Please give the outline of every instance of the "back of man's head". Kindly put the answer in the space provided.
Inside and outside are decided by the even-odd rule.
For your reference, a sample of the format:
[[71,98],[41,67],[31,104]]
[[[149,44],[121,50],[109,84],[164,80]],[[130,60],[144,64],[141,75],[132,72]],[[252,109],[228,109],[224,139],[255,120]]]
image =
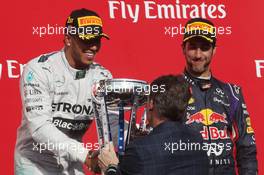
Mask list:
[[172,121],[181,121],[182,119],[189,100],[191,96],[189,85],[184,79],[182,75],[167,75],[165,76],[161,76],[156,79],[151,83],[151,87],[154,85],[159,87],[159,89],[163,89],[156,92],[152,91],[151,92],[149,97],[151,102],[152,100],[153,102],[153,107],[157,112],[158,117],[162,117]]

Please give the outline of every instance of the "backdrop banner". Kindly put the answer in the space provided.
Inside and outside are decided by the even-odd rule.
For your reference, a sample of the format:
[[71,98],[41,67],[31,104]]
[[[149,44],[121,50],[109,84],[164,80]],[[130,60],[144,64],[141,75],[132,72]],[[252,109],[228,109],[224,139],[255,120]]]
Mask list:
[[[110,40],[103,39],[100,52],[95,60],[111,71],[114,78],[127,78],[143,80],[149,82],[161,75],[183,73],[185,62],[181,47],[185,23],[191,18],[202,17],[211,20],[215,25],[217,41],[216,53],[212,61],[212,72],[218,79],[236,84],[243,88],[243,92],[254,131],[258,150],[259,174],[263,172],[264,151],[260,148],[264,143],[263,111],[264,89],[264,52],[263,45],[264,37],[262,33],[264,28],[263,11],[264,1],[260,0],[252,1],[226,0],[169,0],[165,1],[159,0],[154,1],[148,0],[128,0],[124,1],[116,0],[77,0],[67,1],[63,0],[27,1],[10,0],[1,2],[1,25],[0,30],[2,43],[0,50],[0,115],[2,119],[0,130],[1,135],[0,154],[0,174],[10,175],[14,174],[14,152],[17,129],[21,122],[21,98],[19,92],[19,79],[23,71],[24,65],[30,60],[42,54],[63,49],[64,28],[67,17],[73,9],[86,8],[97,12],[103,20],[104,33],[109,34]],[[84,141],[88,147],[95,149],[99,147],[94,121],[90,130],[85,134]]]

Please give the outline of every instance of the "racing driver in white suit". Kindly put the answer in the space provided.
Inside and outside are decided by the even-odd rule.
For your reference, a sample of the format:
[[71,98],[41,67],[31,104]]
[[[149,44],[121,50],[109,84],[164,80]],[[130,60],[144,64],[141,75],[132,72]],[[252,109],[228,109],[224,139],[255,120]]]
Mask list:
[[[66,22],[66,31],[64,41],[64,48],[60,51],[44,54],[30,61],[26,66],[22,75],[20,85],[20,91],[23,105],[21,126],[18,129],[17,140],[15,152],[15,175],[54,175],[52,174],[74,175],[84,174],[82,167],[85,164],[88,168],[93,170],[93,161],[91,157],[92,152],[82,143],[82,137],[91,124],[94,117],[91,96],[91,88],[93,83],[98,80],[112,78],[111,73],[100,65],[94,62],[95,55],[100,50],[101,40],[102,37],[109,38],[102,30],[102,20],[95,12],[85,9],[80,9],[72,12]],[[118,122],[117,115],[110,115],[110,124],[117,126]]]

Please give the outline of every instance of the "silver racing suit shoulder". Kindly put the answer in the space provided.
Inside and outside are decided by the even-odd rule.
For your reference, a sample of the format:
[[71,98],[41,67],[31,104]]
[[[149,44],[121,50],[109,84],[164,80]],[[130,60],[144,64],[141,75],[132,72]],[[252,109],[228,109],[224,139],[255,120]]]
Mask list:
[[[49,79],[51,78],[51,76],[56,69],[61,69],[61,66],[59,66],[59,62],[58,58],[61,57],[61,51],[56,51],[45,54],[43,54],[31,60],[25,65],[24,71],[25,73],[21,76],[25,78],[27,76],[26,73],[30,71],[33,73],[34,72],[39,75],[39,76],[44,78],[45,77]],[[29,81],[28,79],[27,81]]]
[[[63,62],[63,59],[66,59],[65,54],[63,48],[62,50],[48,53],[46,54],[41,55],[33,59],[29,62],[27,63],[25,68],[34,72],[39,73],[39,76],[47,78],[50,86],[52,85],[52,82],[54,78],[54,75],[56,78],[56,76],[61,73],[58,72],[70,71],[66,64],[69,64]],[[90,66],[89,71],[91,71],[93,75],[91,78],[95,81],[105,79],[112,79],[113,77],[110,71],[97,62],[93,62]]]

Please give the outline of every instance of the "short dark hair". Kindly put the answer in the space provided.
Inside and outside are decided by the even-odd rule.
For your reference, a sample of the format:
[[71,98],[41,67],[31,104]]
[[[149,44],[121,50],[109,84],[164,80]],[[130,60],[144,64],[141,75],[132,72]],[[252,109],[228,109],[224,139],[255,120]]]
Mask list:
[[159,116],[164,117],[172,121],[180,121],[182,120],[185,113],[185,110],[188,104],[189,99],[191,98],[191,94],[189,85],[185,80],[183,76],[184,75],[164,75],[166,76],[161,76],[154,80],[151,84],[152,87],[154,85],[164,89],[163,91],[160,90],[155,92],[151,92],[149,97],[153,102],[154,107],[157,111]]

